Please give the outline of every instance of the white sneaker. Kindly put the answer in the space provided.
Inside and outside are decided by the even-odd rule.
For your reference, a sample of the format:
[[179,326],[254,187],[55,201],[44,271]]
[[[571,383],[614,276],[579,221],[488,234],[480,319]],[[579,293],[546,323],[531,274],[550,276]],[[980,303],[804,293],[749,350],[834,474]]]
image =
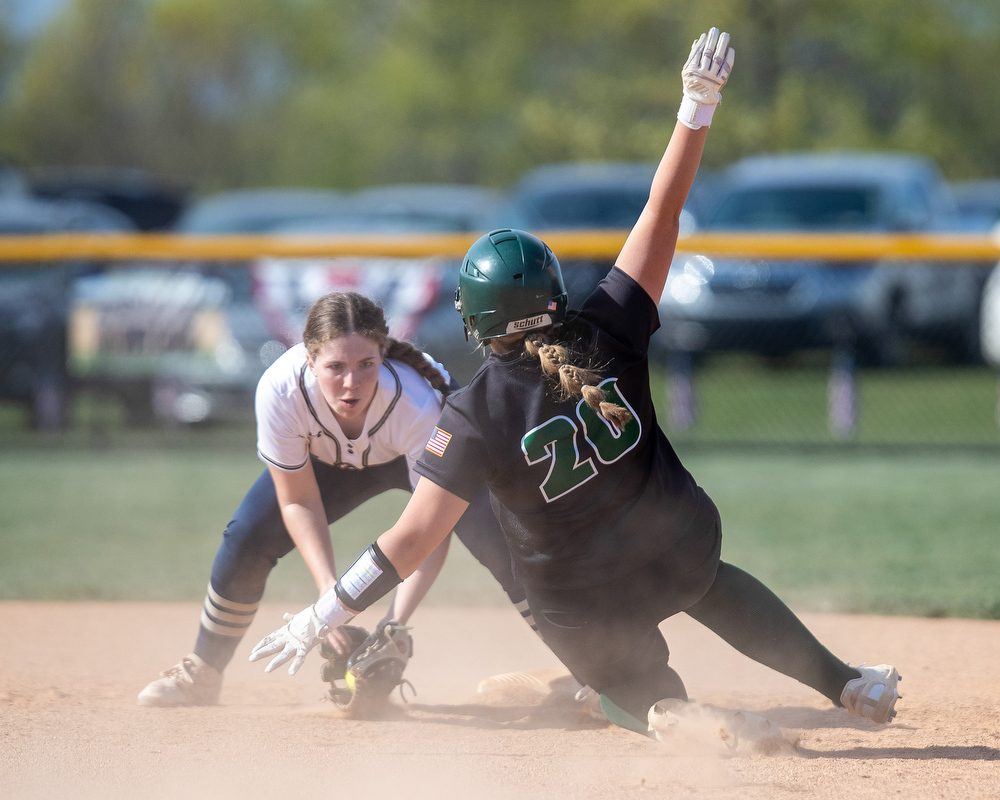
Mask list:
[[859,678],[848,681],[841,695],[841,701],[848,712],[870,719],[875,722],[885,724],[890,722],[896,716],[895,705],[900,696],[897,687],[898,682],[902,679],[895,667],[885,664],[872,667],[867,667],[863,664],[855,668],[862,674]]
[[142,706],[167,707],[217,705],[222,683],[222,672],[209,665],[193,653],[182,658],[180,662],[168,670],[163,672],[159,678],[148,685],[139,693],[137,703]]
[[648,712],[649,733],[659,741],[694,747],[702,747],[732,753],[751,753],[774,754],[794,750],[794,746],[785,740],[779,727],[762,716],[744,711],[734,711],[713,706],[669,698],[655,703]]

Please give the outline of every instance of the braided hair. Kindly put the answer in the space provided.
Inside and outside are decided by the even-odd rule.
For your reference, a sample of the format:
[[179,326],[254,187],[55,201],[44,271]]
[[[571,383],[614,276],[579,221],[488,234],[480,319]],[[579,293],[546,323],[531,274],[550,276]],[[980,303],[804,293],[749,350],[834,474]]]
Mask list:
[[389,337],[383,309],[369,298],[355,292],[338,292],[325,295],[315,302],[309,311],[303,333],[303,340],[311,359],[316,360],[319,351],[326,342],[354,334],[364,337],[377,345],[383,357],[403,362],[414,369],[442,394],[447,395],[451,390],[444,376],[412,344]]
[[572,345],[562,341],[553,341],[550,334],[538,332],[530,334],[524,338],[524,350],[531,357],[538,358],[543,372],[557,387],[560,399],[583,398],[587,405],[619,430],[623,430],[632,418],[631,413],[623,406],[607,401],[605,392],[597,385],[601,379],[600,368],[593,363],[593,357],[578,350]]

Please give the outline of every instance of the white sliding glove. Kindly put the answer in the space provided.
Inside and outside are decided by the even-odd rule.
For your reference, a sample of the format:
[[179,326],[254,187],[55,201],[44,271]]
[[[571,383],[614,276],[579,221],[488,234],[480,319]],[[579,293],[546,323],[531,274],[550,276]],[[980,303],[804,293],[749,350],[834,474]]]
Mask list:
[[721,102],[721,90],[726,83],[731,72],[735,57],[733,48],[729,47],[730,35],[714,27],[694,42],[688,59],[682,71],[683,97],[678,113],[678,119],[685,125],[693,129],[709,126],[716,106]]
[[293,659],[288,671],[293,676],[303,664],[308,653],[326,637],[329,632],[328,626],[317,614],[313,605],[296,614],[284,614],[286,625],[262,639],[253,649],[248,660],[252,662],[272,655],[279,654],[265,667],[265,673],[269,673],[289,660]]

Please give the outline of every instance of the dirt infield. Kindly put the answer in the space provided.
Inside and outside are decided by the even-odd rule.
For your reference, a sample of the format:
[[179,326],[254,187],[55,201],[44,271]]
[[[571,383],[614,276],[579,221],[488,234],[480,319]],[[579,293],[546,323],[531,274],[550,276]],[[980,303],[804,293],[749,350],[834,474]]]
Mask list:
[[475,695],[479,680],[507,670],[553,670],[559,665],[510,609],[421,608],[414,619],[415,656],[406,673],[420,694],[384,721],[362,722],[340,720],[330,704],[320,702],[319,660],[314,654],[298,676],[264,675],[262,666],[245,661],[249,646],[280,623],[282,607],[265,604],[229,671],[219,708],[143,709],[134,704],[137,691],[191,648],[200,608],[198,604],[0,604],[0,796],[6,798],[186,798],[438,798],[556,798],[709,797],[734,798],[999,797],[1000,786],[1000,622],[805,615],[806,622],[834,652],[851,661],[893,662],[904,676],[897,721],[884,728],[837,710],[809,689],[746,660],[684,615],[664,624],[674,661],[694,699],[766,713],[798,747],[793,756],[731,756],[699,748],[680,750],[592,720],[571,705],[525,691]]

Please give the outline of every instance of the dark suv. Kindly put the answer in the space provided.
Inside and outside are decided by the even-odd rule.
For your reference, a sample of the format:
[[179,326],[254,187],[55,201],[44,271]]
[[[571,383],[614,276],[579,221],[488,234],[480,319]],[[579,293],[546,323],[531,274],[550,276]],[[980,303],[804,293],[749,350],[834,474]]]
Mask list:
[[[514,202],[532,230],[560,230],[613,229],[627,231],[634,226],[648,198],[652,180],[657,164],[653,162],[608,161],[579,161],[547,164],[532,169],[522,177],[513,190]],[[610,269],[613,261],[597,259],[574,259],[561,261],[571,307],[578,307]],[[682,219],[682,230],[690,230],[694,227],[706,181],[701,175],[689,197]]]
[[[61,427],[67,419],[72,384],[68,364],[68,337],[71,293],[74,280],[95,269],[97,265],[81,262],[53,262],[45,264],[7,263],[0,265],[0,399],[23,403],[28,408],[32,427],[51,430]],[[79,231],[130,231],[134,226],[124,214],[103,205],[78,201],[47,201],[24,196],[0,197],[0,235],[35,235]]]
[[[978,359],[978,304],[985,275],[982,268],[915,261],[875,261],[860,263],[821,263],[811,260],[714,259],[702,254],[677,252],[659,307],[664,329],[659,339],[667,348],[680,351],[739,350],[779,357],[804,348],[839,346],[851,348],[863,364],[890,366],[904,364],[910,343],[921,342],[940,347],[954,361]],[[701,227],[707,230],[770,232],[940,232],[961,228],[953,200],[936,166],[926,158],[904,153],[794,153],[751,157],[738,162],[721,176],[721,187],[714,210]]]

